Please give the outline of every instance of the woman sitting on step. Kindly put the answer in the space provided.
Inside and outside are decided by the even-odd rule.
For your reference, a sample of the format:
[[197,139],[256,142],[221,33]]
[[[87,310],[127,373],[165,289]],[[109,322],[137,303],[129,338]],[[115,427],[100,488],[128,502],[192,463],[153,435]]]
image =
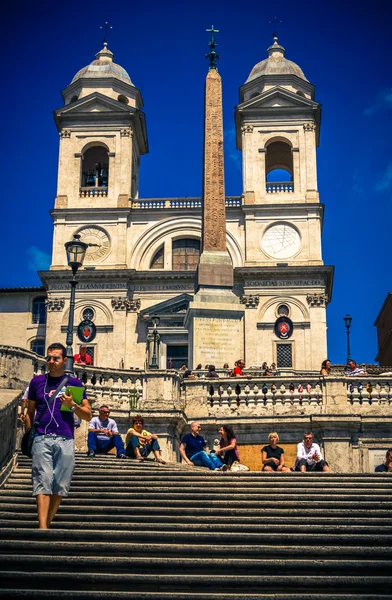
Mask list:
[[128,431],[126,437],[126,456],[142,461],[152,452],[153,452],[156,462],[163,464],[167,463],[161,458],[158,440],[158,436],[149,432],[149,431],[143,429],[144,421],[140,414],[132,418],[132,426]]
[[285,465],[284,454],[284,450],[276,445],[280,438],[276,432],[271,432],[268,437],[269,445],[262,448],[261,452],[262,454],[262,462],[263,466],[262,471],[271,472],[288,472],[291,470],[283,465]]
[[232,427],[228,425],[222,425],[219,430],[219,434],[221,435],[220,446],[219,450],[215,452],[218,457],[222,460],[222,462],[228,466],[228,470],[230,470],[233,463],[236,461],[240,462],[240,459],[238,450],[237,441],[235,437],[234,431]]

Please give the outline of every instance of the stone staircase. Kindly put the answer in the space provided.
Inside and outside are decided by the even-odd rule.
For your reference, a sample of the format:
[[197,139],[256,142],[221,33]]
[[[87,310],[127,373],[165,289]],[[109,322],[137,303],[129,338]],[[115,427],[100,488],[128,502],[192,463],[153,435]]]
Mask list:
[[0,491],[0,600],[12,598],[44,599],[48,598],[162,600],[363,600],[392,598],[392,476],[385,474],[309,474],[215,473],[179,465],[161,465],[151,462],[120,461],[109,456],[88,459],[79,454],[70,497],[64,500],[49,532],[37,530],[35,502],[31,495],[31,461],[20,455],[17,467]]

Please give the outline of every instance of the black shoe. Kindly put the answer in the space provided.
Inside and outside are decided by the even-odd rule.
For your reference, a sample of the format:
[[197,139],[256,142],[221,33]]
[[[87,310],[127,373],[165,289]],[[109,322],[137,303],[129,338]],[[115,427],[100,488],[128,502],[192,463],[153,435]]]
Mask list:
[[117,456],[119,457],[117,458],[122,459],[126,459],[127,457],[128,456],[124,453],[121,454]]
[[89,452],[88,450],[87,457],[90,458],[95,458],[96,454],[95,451],[91,450]]

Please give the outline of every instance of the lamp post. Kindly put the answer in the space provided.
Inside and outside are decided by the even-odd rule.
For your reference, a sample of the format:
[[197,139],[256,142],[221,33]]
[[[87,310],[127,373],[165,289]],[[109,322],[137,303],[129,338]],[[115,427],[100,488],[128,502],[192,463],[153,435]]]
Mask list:
[[89,245],[81,241],[79,234],[74,234],[73,240],[65,243],[65,247],[67,255],[67,261],[72,270],[72,279],[70,282],[71,288],[70,303],[66,341],[66,354],[67,360],[66,362],[65,373],[69,375],[73,375],[73,370],[74,358],[72,345],[73,341],[74,314],[75,302],[75,295],[77,283],[76,276],[77,271],[83,263],[86,251]]
[[347,365],[351,359],[350,352],[350,329],[352,321],[352,319],[348,313],[344,319],[345,324],[347,331]]
[[159,339],[159,334],[157,328],[159,324],[159,320],[160,321],[158,316],[153,316],[152,318],[153,328],[154,326],[153,333],[153,352],[151,362],[149,366],[150,369],[158,369],[159,367],[157,361],[157,347]]

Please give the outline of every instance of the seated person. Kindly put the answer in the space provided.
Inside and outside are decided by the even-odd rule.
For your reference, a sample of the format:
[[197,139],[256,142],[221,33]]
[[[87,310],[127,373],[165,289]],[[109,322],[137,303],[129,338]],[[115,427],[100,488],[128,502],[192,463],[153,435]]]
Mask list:
[[216,371],[215,365],[209,365],[208,370],[208,372],[206,376],[208,378],[219,378],[219,374]]
[[74,357],[74,362],[77,364],[87,365],[92,366],[92,360],[91,356],[87,353],[87,347],[85,344],[81,344],[79,348],[79,354],[75,354]]
[[114,419],[109,418],[110,410],[107,405],[102,405],[99,410],[99,416],[91,419],[88,430],[88,457],[93,458],[98,454],[106,454],[115,446],[117,453],[117,458],[126,458],[125,449],[121,436],[118,431],[117,425]]
[[322,362],[321,367],[320,373],[322,376],[326,376],[330,375],[331,367],[332,366],[331,363],[329,359],[327,359]]
[[367,375],[367,374],[363,368],[359,367],[358,366],[355,360],[349,360],[348,363],[348,369],[346,373],[349,376],[363,376]]
[[379,465],[375,468],[375,472],[385,472],[392,473],[392,448],[390,448],[386,453],[386,461],[380,465]]
[[199,422],[192,422],[190,428],[190,433],[187,433],[182,439],[180,446],[180,455],[189,466],[202,466],[214,471],[224,471],[228,469],[214,452],[209,454],[205,451],[206,443],[204,439],[200,434],[201,427]]
[[184,379],[198,379],[197,375],[193,374],[191,370],[186,370],[183,375]]
[[215,454],[222,460],[224,464],[228,466],[228,470],[230,470],[233,463],[236,461],[240,462],[240,459],[238,449],[237,442],[234,431],[232,427],[228,425],[224,425],[219,428],[219,433],[221,437],[219,444],[219,449],[215,451]]
[[318,444],[313,442],[313,432],[309,432],[304,434],[303,442],[299,443],[297,447],[297,458],[294,467],[295,471],[306,472],[310,471],[325,472],[330,470],[326,461],[322,459],[320,447]]
[[263,466],[262,470],[268,472],[288,472],[289,470],[285,465],[284,454],[284,450],[280,447],[276,445],[279,440],[279,435],[275,432],[271,432],[268,437],[269,445],[262,448],[261,452],[262,454],[262,462]]
[[128,457],[142,461],[149,456],[152,451],[156,462],[163,464],[167,464],[161,457],[159,444],[157,435],[143,429],[144,421],[141,415],[136,415],[132,420],[132,426],[128,431],[126,437],[126,453]]

